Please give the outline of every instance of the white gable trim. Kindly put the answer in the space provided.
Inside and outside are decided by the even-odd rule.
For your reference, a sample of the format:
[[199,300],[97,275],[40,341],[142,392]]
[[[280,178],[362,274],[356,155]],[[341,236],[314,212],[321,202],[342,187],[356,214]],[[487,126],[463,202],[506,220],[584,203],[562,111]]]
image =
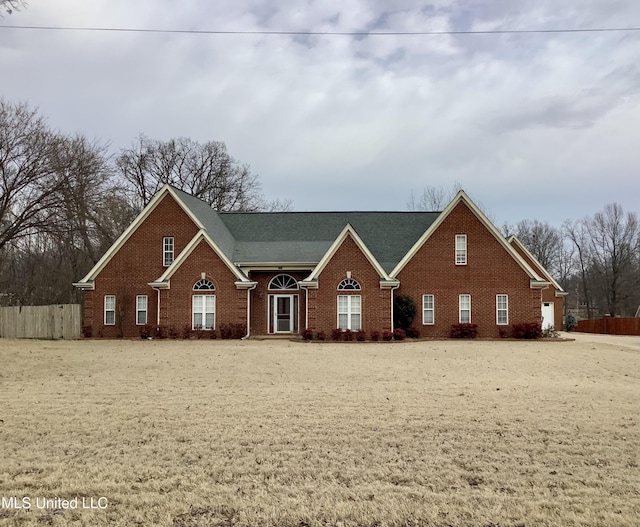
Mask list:
[[382,279],[386,281],[391,279],[390,278],[351,225],[347,224],[324,255],[320,261],[313,270],[311,274],[301,282],[301,286],[311,286],[309,282],[317,281],[319,275],[333,257],[339,248],[344,242],[348,236],[350,236]]
[[83,279],[77,283],[76,287],[88,288],[85,284],[94,280],[109,262],[117,252],[158,205],[166,195],[171,195],[173,198],[200,230],[205,228],[200,222],[185,205],[170,185],[166,184],[156,194],[142,211],[113,244]]
[[562,296],[564,290],[550,274],[547,270],[537,259],[524,245],[515,235],[511,235],[507,240],[511,245],[515,244],[529,257],[542,272],[545,278],[555,287],[556,291],[556,296]]
[[406,254],[389,275],[393,278],[397,278],[397,276],[449,215],[459,203],[464,202],[473,213],[494,237],[505,249],[508,254],[518,263],[529,277],[533,283],[546,282],[538,275],[506,240],[486,216],[472,201],[463,190],[460,190],[453,199]]
[[[204,229],[201,229],[192,239],[174,261],[158,279],[154,283],[154,284],[170,284],[170,278],[187,259],[195,249],[201,241],[205,240],[217,255],[232,272],[237,279],[236,285],[239,289],[242,285],[252,283],[226,256]],[[169,285],[165,286],[169,289]]]

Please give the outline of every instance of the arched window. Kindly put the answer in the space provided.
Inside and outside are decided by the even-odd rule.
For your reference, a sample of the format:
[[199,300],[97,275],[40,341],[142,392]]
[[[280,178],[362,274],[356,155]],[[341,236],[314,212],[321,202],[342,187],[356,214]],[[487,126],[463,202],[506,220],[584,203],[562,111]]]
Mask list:
[[360,290],[361,288],[359,283],[355,280],[351,278],[347,278],[343,280],[342,280],[338,286],[337,290]]
[[211,291],[215,290],[215,286],[214,285],[210,280],[205,279],[201,279],[195,283],[193,287],[193,290],[207,290]]
[[279,274],[274,277],[269,283],[268,288],[270,290],[295,290],[299,289],[297,280],[290,275],[286,274]]

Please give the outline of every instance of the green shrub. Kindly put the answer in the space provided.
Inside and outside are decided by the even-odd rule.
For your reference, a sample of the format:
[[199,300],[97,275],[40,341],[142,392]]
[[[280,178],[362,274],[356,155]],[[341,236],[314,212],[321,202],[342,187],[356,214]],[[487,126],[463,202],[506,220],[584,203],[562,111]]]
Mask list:
[[411,327],[416,314],[416,305],[412,298],[406,295],[400,295],[394,298],[394,327],[406,330]]
[[568,312],[565,318],[565,322],[564,326],[566,331],[569,332],[573,331],[576,327],[578,322],[577,321],[576,317],[572,312]]

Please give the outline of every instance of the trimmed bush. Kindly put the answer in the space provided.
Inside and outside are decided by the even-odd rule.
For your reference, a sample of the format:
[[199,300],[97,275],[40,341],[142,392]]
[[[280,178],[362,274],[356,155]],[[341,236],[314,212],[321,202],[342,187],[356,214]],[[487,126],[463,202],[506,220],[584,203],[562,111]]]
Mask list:
[[314,335],[314,331],[312,329],[306,328],[308,329],[303,330],[302,335],[302,339],[305,341],[310,341],[313,339]]
[[505,327],[499,327],[498,330],[500,338],[508,338],[509,336],[509,332],[507,328]]
[[395,328],[393,332],[393,338],[398,341],[405,340],[406,336],[406,331],[400,328]]
[[451,326],[451,331],[450,336],[453,338],[466,338],[468,339],[477,338],[478,328],[477,324],[463,323],[461,324],[455,324]]
[[385,341],[389,341],[393,340],[393,336],[394,336],[393,332],[389,331],[384,331],[382,334],[382,339]]
[[343,340],[346,341],[353,341],[354,337],[354,333],[349,329],[345,329],[343,333]]
[[223,339],[239,339],[243,338],[246,334],[246,324],[230,323],[220,325],[220,337]]
[[514,338],[521,339],[538,339],[542,337],[542,331],[541,324],[537,322],[531,322],[529,323],[516,323],[512,325],[512,334]]
[[153,331],[152,327],[148,324],[144,325],[139,327],[139,333],[141,338],[144,339],[148,339],[153,336]]
[[343,340],[342,331],[340,328],[336,328],[332,330],[331,337],[333,341],[341,341]]
[[364,330],[361,329],[356,332],[356,340],[360,342],[362,342],[366,340],[366,334]]
[[319,341],[325,341],[326,337],[324,331],[318,331],[315,335],[315,339]]
[[380,339],[380,332],[378,331],[371,331],[370,336],[371,341],[379,341]]
[[419,328],[414,325],[411,326],[411,327],[406,330],[406,336],[409,338],[419,338],[421,334]]

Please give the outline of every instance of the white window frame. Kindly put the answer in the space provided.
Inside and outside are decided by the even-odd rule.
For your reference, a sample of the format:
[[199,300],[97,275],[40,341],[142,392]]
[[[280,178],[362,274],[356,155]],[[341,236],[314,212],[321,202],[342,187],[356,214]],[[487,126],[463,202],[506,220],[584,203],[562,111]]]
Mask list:
[[[136,295],[136,325],[146,325],[148,321],[148,295]],[[145,315],[143,321],[141,321],[141,314]]]
[[[509,325],[508,304],[508,294],[496,294],[496,325]],[[501,322],[501,312],[503,312],[504,317],[504,321]],[[501,307],[501,296],[504,301],[504,307]]]
[[[471,323],[472,319],[471,314],[471,294],[459,294],[459,323],[463,324],[464,323]],[[468,311],[468,320],[463,320],[463,312],[465,312]],[[468,299],[468,307],[466,306],[463,307],[463,298],[464,300]]]
[[[435,300],[433,294],[424,294],[422,298],[423,321],[423,325],[435,325]],[[430,313],[431,317],[431,321],[427,321],[427,313]],[[430,307],[427,307],[427,301],[430,300]]]
[[[212,330],[216,330],[216,296],[212,294],[194,294],[192,297],[192,329]],[[213,321],[210,327],[206,327],[206,318],[208,314],[212,314]],[[196,298],[201,298],[200,310],[196,312]],[[196,324],[196,314],[201,315],[202,324]],[[207,302],[211,302],[211,306],[207,306]]]
[[[337,295],[337,328],[344,330],[348,329],[352,331],[359,331],[362,327],[362,300],[361,295]],[[340,320],[341,315],[346,317],[346,324],[341,325]],[[344,299],[345,306],[341,306],[341,299]],[[355,302],[356,297],[359,301]],[[354,324],[354,319],[357,322]]]
[[[115,325],[116,313],[116,295],[104,295],[104,325]],[[112,313],[113,321],[108,321],[107,314]]]
[[175,242],[173,236],[168,236],[163,238],[163,266],[168,267],[172,264],[174,260]]
[[467,234],[456,234],[455,239],[455,265],[467,265]]

